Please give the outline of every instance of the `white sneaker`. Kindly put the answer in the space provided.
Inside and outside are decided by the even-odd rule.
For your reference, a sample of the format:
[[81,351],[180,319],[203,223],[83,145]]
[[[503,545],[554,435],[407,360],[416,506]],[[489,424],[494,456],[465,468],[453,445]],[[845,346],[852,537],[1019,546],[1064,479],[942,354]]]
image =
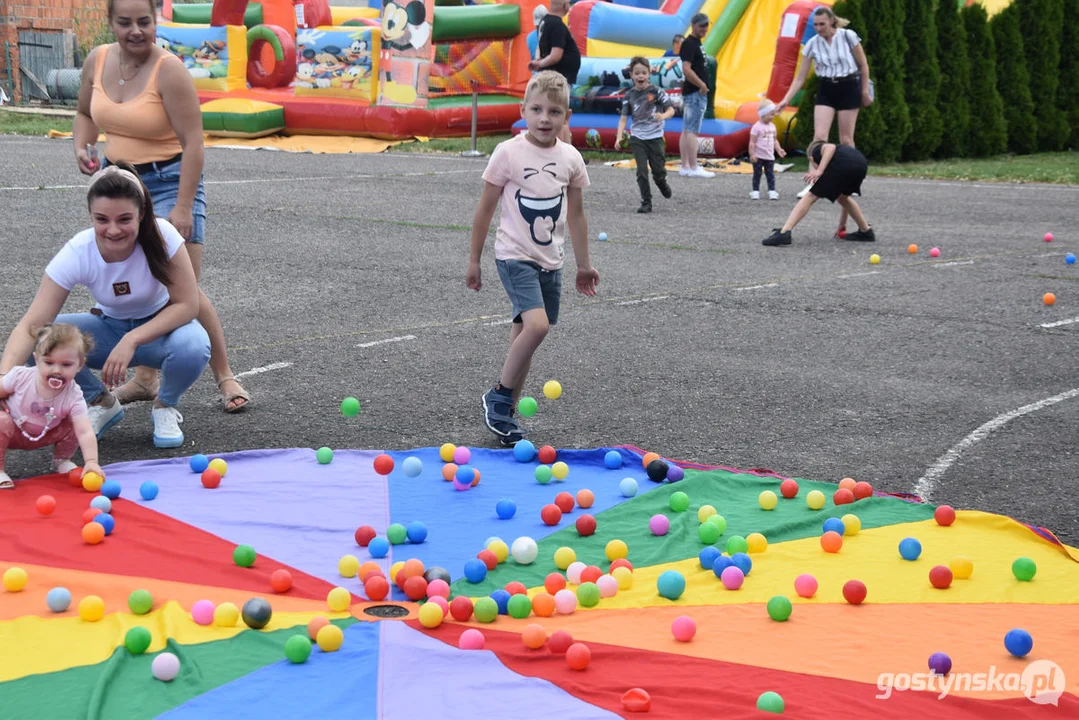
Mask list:
[[777,200],[779,199],[779,195],[777,191],[772,190],[768,192],[768,198],[771,200]]
[[58,473],[67,474],[72,470],[78,467],[76,464],[69,459],[65,460],[61,460],[53,459],[52,464],[53,473]]
[[154,428],[153,438],[154,446],[158,448],[173,448],[181,446],[184,440],[184,436],[179,426],[183,421],[181,413],[174,407],[152,408],[151,416]]
[[88,416],[96,437],[100,439],[104,433],[123,419],[124,415],[124,409],[115,397],[112,406],[108,407],[97,405],[90,405],[88,408]]
[[683,167],[679,169],[679,176],[692,176],[693,170]]
[[797,198],[801,199],[802,198],[811,190],[812,186],[813,185],[807,185],[804,189],[797,194]]
[[686,174],[691,177],[709,178],[713,177],[715,173],[705,170],[701,167],[698,166],[697,168],[691,169]]
[[760,195],[759,191],[751,191],[750,195],[750,199],[754,200],[758,200],[760,199]]

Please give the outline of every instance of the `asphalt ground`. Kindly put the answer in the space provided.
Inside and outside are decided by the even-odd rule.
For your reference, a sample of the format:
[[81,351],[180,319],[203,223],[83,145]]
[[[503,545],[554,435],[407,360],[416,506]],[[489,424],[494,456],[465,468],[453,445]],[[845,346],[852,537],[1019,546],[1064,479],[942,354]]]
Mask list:
[[[759,241],[784,220],[803,182],[793,175],[779,174],[780,201],[749,200],[749,177],[671,178],[674,200],[655,199],[656,213],[641,217],[633,172],[592,164],[585,198],[593,263],[602,275],[597,299],[576,295],[569,259],[561,321],[539,350],[525,392],[539,398],[540,412],[524,424],[535,444],[585,448],[631,443],[669,457],[834,481],[849,475],[891,492],[919,491],[931,501],[996,512],[1048,527],[1073,545],[1079,532],[1072,494],[1079,488],[1079,393],[1064,394],[1079,387],[1079,322],[1042,326],[1079,317],[1079,265],[1065,265],[1064,254],[1078,251],[1079,187],[957,183],[869,178],[861,202],[879,237],[873,246],[831,240],[838,209],[822,201],[796,230],[791,248],[763,248]],[[240,415],[226,415],[209,370],[183,399],[185,446],[172,452],[152,448],[148,404],[128,405],[126,419],[102,438],[103,463],[255,448],[304,447],[403,449],[442,444],[495,445],[481,418],[480,395],[497,379],[507,346],[509,306],[494,269],[492,233],[484,259],[484,289],[477,294],[464,287],[470,227],[485,161],[430,155],[304,155],[211,148],[207,152],[209,226],[202,283],[224,320],[233,368],[243,379],[255,402]],[[69,141],[0,136],[0,332],[7,333],[28,306],[47,261],[72,234],[90,225]],[[10,453],[7,470],[16,478],[46,472],[48,454]],[[351,394],[364,406],[357,418],[343,419],[338,403]],[[542,382],[555,377],[566,391],[556,402],[542,398]],[[67,308],[87,309],[89,297],[74,292]],[[1046,291],[1058,296],[1052,308],[1041,302]]]

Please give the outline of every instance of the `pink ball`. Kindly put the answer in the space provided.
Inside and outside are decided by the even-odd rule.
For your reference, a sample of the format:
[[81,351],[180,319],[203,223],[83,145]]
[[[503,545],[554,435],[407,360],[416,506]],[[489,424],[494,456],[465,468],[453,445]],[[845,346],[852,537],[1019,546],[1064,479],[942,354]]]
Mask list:
[[462,633],[459,638],[459,648],[463,650],[481,650],[484,648],[485,640],[484,636],[480,630],[473,628],[469,628]]
[[934,258],[939,256],[940,254],[940,249],[935,247],[930,250],[930,256]]
[[198,625],[205,626],[210,625],[213,620],[215,610],[215,606],[213,602],[209,600],[204,599],[196,602],[192,607],[191,614],[192,618]]
[[596,584],[600,591],[601,598],[609,598],[615,596],[619,589],[617,579],[607,573],[596,580]]
[[664,514],[657,514],[652,516],[649,522],[649,528],[653,535],[660,536],[666,535],[670,527],[670,521]]
[[745,577],[741,569],[735,566],[730,566],[723,570],[721,577],[722,583],[727,590],[738,590],[742,585]]
[[1050,242],[1054,239],[1054,235],[1050,232],[1044,235],[1043,238],[1045,242]]
[[444,619],[449,613],[449,603],[445,597],[444,597],[438,595],[428,598],[428,602],[437,605],[442,609]]
[[566,589],[558,591],[555,595],[555,607],[558,613],[567,615],[573,613],[577,606],[577,599],[576,595],[573,591]]
[[471,487],[471,483],[469,482],[462,483],[455,477],[453,481],[453,487],[458,491],[468,491]]
[[471,450],[467,447],[459,446],[454,450],[453,459],[454,463],[458,465],[463,465],[469,463],[471,456]]
[[676,640],[683,642],[689,642],[694,636],[696,632],[696,625],[694,620],[687,616],[680,616],[672,622],[672,633]]
[[571,584],[581,584],[581,574],[587,566],[585,563],[579,561],[575,561],[568,566],[566,572],[567,578]]
[[427,584],[426,591],[427,598],[432,598],[437,596],[448,599],[450,592],[449,586],[444,580],[436,578]]
[[802,574],[797,577],[794,582],[794,586],[797,593],[800,597],[807,598],[813,597],[817,591],[818,587],[818,583],[815,577],[809,574]]

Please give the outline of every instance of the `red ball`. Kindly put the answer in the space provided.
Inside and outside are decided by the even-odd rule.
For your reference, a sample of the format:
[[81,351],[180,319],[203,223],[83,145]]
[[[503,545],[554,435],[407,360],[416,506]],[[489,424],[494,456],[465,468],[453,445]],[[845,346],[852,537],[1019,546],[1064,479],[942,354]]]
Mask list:
[[77,488],[82,488],[82,469],[77,467],[68,472],[68,478],[71,485]]
[[854,485],[853,493],[856,500],[860,500],[868,498],[873,495],[873,488],[871,484],[864,481],[860,481]]
[[867,588],[863,582],[856,580],[851,580],[844,584],[842,592],[844,597],[847,602],[853,605],[859,605],[865,600],[867,593]]
[[572,646],[574,642],[570,633],[564,630],[559,630],[551,634],[548,640],[548,647],[553,654],[561,654],[566,653],[568,649]]
[[543,507],[541,511],[541,518],[544,523],[549,526],[557,525],[562,520],[562,511],[556,504],[548,504]]
[[594,583],[603,575],[603,571],[598,566],[590,565],[581,571],[581,583],[590,582]]
[[361,583],[365,584],[371,577],[376,576],[383,577],[381,578],[385,579],[385,575],[381,569],[375,569],[366,571],[360,579]]
[[580,671],[587,668],[591,659],[591,653],[588,647],[581,643],[574,643],[566,650],[566,659],[567,663],[571,669]]
[[84,512],[82,516],[82,520],[84,525],[92,521],[97,514],[101,513],[100,509],[94,507],[90,507]]
[[613,572],[616,568],[621,567],[626,567],[632,572],[634,568],[633,567],[630,561],[624,558],[620,558],[615,560],[610,563],[610,571]]
[[511,581],[503,588],[512,595],[521,594],[527,595],[527,587],[522,583],[518,581]]
[[367,547],[369,543],[377,534],[374,528],[370,526],[365,525],[359,527],[355,532],[354,536],[357,544],[361,547]]
[[575,500],[572,494],[568,492],[561,492],[555,497],[554,504],[564,513],[568,513],[572,512],[575,506]]
[[394,579],[395,583],[400,589],[404,590],[404,584],[407,580],[409,576],[405,572],[404,568],[401,568],[396,575]]
[[836,506],[853,503],[855,500],[854,492],[845,488],[841,488],[835,492],[833,496],[833,501]]
[[538,459],[540,463],[549,465],[555,462],[557,458],[557,452],[551,445],[543,445],[538,452]]
[[460,622],[466,622],[471,618],[473,611],[473,604],[470,598],[463,596],[459,596],[450,601],[450,613],[454,619]]
[[498,564],[498,559],[494,552],[488,549],[484,549],[477,554],[477,558],[483,561],[488,571],[494,570]]
[[427,581],[422,575],[416,575],[406,579],[403,586],[404,593],[409,600],[418,601],[426,597]]
[[931,584],[938,589],[947,589],[951,585],[953,578],[953,574],[948,566],[939,565],[932,568],[929,573],[929,579]]
[[373,465],[376,472],[381,475],[387,475],[391,473],[394,467],[394,460],[389,454],[381,454],[375,458]]
[[385,577],[381,575],[371,575],[364,583],[364,592],[368,599],[372,601],[380,601],[387,597],[390,591],[390,587],[389,583]]
[[271,587],[275,592],[282,593],[286,592],[292,587],[292,577],[289,571],[284,569],[278,569],[272,573],[270,580]]
[[935,509],[934,515],[936,522],[942,526],[949,526],[953,524],[956,518],[956,511],[950,506],[946,505],[942,505]]
[[839,229],[841,230],[838,230],[837,234],[840,239],[845,239],[848,232],[844,229]]
[[36,510],[43,516],[47,516],[52,514],[56,507],[56,501],[54,497],[50,495],[41,495],[36,502]]
[[552,572],[545,577],[544,587],[547,592],[553,596],[560,590],[564,589],[567,584],[567,579],[560,572]]
[[596,531],[596,521],[594,517],[586,514],[578,518],[575,524],[579,535],[584,536],[590,536]]
[[201,481],[204,487],[211,489],[217,488],[220,484],[221,480],[221,474],[216,470],[212,468],[208,468],[201,474]]
[[796,497],[799,491],[798,483],[792,479],[785,479],[780,486],[780,493],[784,498],[789,499]]

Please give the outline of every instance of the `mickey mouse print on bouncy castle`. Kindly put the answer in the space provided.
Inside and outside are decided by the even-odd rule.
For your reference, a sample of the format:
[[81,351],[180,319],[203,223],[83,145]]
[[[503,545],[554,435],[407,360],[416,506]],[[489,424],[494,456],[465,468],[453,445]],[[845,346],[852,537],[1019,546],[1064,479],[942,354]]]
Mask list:
[[460,136],[470,134],[473,87],[479,92],[478,132],[505,132],[519,116],[520,98],[529,77],[527,34],[533,31],[532,10],[543,0],[523,0],[479,5],[441,6],[434,0],[368,0],[369,7],[337,7],[324,0],[264,0],[259,4],[240,0],[219,0],[205,4],[177,4],[164,0],[158,30],[158,44],[181,58],[191,73],[201,100],[205,132],[214,135],[250,137],[276,133],[368,136],[389,139]]

